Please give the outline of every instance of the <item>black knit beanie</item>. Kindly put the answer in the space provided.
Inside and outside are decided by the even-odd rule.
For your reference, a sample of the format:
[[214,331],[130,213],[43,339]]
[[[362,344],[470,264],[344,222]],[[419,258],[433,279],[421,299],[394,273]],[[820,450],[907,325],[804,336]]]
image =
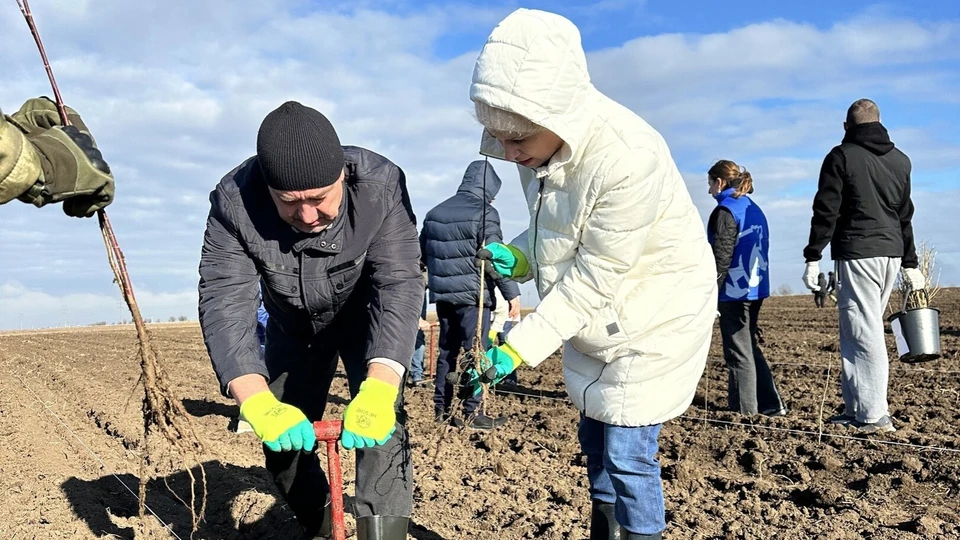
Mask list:
[[288,101],[267,115],[260,126],[257,139],[257,154],[259,165],[267,185],[279,191],[300,191],[321,188],[331,185],[339,179],[344,166],[344,154],[336,131],[327,118],[318,111],[294,101]]

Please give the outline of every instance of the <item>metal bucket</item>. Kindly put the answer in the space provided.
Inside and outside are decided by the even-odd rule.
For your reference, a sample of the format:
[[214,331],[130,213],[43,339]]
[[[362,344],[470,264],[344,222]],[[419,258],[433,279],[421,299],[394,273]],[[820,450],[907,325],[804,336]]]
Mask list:
[[897,341],[897,347],[901,362],[910,363],[917,363],[935,360],[941,357],[941,348],[939,322],[939,309],[928,307],[898,312],[888,318]]

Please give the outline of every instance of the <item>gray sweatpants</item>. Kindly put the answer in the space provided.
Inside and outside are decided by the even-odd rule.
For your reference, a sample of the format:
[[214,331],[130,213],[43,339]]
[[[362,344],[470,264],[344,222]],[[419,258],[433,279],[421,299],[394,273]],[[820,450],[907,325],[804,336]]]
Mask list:
[[865,259],[836,261],[837,287],[837,298],[839,313],[840,350],[842,358],[841,387],[845,408],[845,414],[856,418],[858,422],[872,423],[889,414],[887,396],[889,372],[889,360],[884,331],[884,313],[895,284],[901,263],[901,258],[878,257]]

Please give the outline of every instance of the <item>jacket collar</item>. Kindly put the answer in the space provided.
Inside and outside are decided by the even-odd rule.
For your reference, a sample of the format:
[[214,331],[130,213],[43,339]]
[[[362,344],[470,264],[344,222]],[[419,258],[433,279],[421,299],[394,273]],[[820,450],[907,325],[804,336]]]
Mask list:
[[333,254],[340,253],[342,249],[342,243],[345,236],[345,224],[348,220],[346,214],[349,206],[347,203],[350,191],[344,185],[343,195],[338,216],[331,225],[319,233],[315,234],[297,233],[298,238],[294,243],[292,247],[294,252],[299,253],[308,249]]
[[722,201],[733,196],[737,188],[726,188],[713,197],[719,202],[723,202]]

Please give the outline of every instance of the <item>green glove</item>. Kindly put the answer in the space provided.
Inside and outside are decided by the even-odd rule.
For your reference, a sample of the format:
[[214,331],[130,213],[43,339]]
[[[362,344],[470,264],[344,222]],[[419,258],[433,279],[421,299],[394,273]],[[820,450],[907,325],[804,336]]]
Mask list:
[[18,112],[11,116],[11,122],[21,129],[40,157],[42,172],[41,181],[19,198],[23,201],[41,207],[49,203],[64,202],[63,209],[66,214],[75,217],[89,217],[112,202],[114,197],[114,181],[109,168],[84,123],[73,109],[67,108],[67,114],[72,126],[62,126],[55,103],[46,97],[31,99],[24,103]]
[[489,384],[496,385],[507,376],[518,368],[523,362],[518,352],[511,346],[507,342],[498,347],[487,350],[484,357],[491,367],[486,370],[482,375],[477,373],[475,368],[471,367],[465,371],[468,378],[468,386],[472,388],[472,394],[477,396],[482,390],[481,382],[481,377],[485,378]]
[[375,378],[367,378],[361,385],[358,393],[345,409],[343,416],[343,430],[341,436],[341,442],[345,449],[366,448],[382,445],[388,441],[395,431],[396,415],[394,407],[399,391],[397,387]]
[[276,452],[298,451],[302,450],[311,451],[315,444],[316,438],[312,425],[298,408],[281,402],[268,390],[255,394],[244,401],[240,408],[241,415],[251,426],[256,434],[271,451]]
[[485,245],[485,248],[478,251],[477,258],[487,260],[490,262],[496,272],[505,277],[510,278],[515,278],[522,277],[528,274],[529,270],[529,264],[525,255],[517,248],[509,244],[495,243]]
[[488,349],[498,344],[499,338],[498,332],[494,330],[490,330],[488,333],[487,341],[485,349]]

